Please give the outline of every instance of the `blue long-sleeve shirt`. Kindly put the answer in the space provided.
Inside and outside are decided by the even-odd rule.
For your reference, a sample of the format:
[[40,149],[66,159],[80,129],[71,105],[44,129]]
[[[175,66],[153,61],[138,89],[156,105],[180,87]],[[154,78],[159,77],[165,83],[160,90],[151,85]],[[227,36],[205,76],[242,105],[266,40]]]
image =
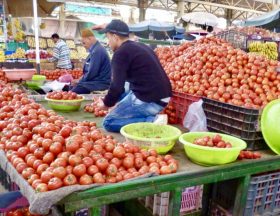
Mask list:
[[80,86],[84,87],[90,91],[96,91],[105,90],[109,88],[111,77],[111,68],[109,56],[105,48],[97,41],[89,50],[89,55],[86,60],[85,63],[83,70],[83,76],[80,80],[77,85]]

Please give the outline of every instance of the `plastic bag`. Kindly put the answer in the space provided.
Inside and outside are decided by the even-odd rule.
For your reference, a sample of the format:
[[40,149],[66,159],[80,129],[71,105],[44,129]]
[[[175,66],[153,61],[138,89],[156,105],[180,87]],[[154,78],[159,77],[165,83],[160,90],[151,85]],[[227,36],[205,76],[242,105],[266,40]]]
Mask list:
[[67,73],[68,74],[65,74],[59,77],[58,81],[64,83],[70,83],[74,80],[73,79],[72,75]]
[[208,131],[207,129],[207,125],[206,116],[202,107],[203,101],[200,99],[199,101],[192,103],[189,107],[188,111],[185,116],[183,122],[184,127],[188,128],[190,132],[199,132]]

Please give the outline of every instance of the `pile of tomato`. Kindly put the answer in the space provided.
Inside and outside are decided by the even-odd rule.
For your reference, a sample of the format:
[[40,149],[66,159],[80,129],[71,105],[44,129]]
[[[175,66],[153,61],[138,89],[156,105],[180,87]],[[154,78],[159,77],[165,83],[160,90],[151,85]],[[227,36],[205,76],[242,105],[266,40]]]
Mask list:
[[78,69],[68,70],[63,69],[49,70],[41,70],[41,75],[45,75],[48,80],[57,80],[59,77],[68,73],[69,74],[71,74],[74,79],[79,79],[83,74],[82,69],[80,69],[76,68]]
[[28,207],[26,207],[24,208],[18,209],[9,211],[4,215],[8,216],[41,216],[37,214],[31,214]]
[[168,104],[166,108],[163,111],[164,114],[167,114],[168,118],[168,123],[170,124],[174,124],[178,123],[177,121],[178,119],[176,117],[176,110],[174,106],[173,106],[171,102],[170,104]]
[[220,135],[218,134],[217,134],[212,137],[208,136],[207,136],[195,139],[194,141],[194,145],[195,144],[203,146],[211,147],[222,148],[232,148],[232,144],[229,142],[224,141]]
[[60,91],[56,91],[52,92],[46,94],[47,98],[57,100],[75,100],[82,99],[83,97],[79,95],[74,92],[68,91],[70,92]]
[[0,80],[6,82],[7,84],[8,80],[6,76],[4,71],[0,70]]
[[264,107],[269,102],[280,97],[280,73],[276,72],[280,64],[278,61],[270,60],[262,56],[254,54],[249,54],[239,49],[235,49],[229,44],[217,38],[204,38],[192,43],[187,43],[180,46],[161,49],[156,51],[164,68],[170,79],[173,90],[193,95],[204,96],[218,101],[232,104],[238,106],[257,109]]
[[95,123],[86,121],[80,122],[66,120],[51,110],[47,110],[39,104],[28,98],[26,94],[20,90],[9,87],[0,87],[0,149],[4,150],[7,158],[15,168],[22,176],[36,191],[41,192],[54,190],[64,186],[79,184],[84,185],[95,183],[113,183],[118,182],[143,175],[150,172],[161,174],[169,174],[177,171],[178,163],[172,156],[168,155],[164,156],[158,155],[155,150],[142,150],[138,147],[129,143],[119,143],[111,136],[106,135],[97,128]]
[[108,114],[108,110],[103,109],[97,106],[98,100],[94,100],[92,103],[85,105],[84,110],[86,112],[92,113],[97,117],[103,117],[107,115]]
[[245,151],[241,151],[238,157],[239,160],[246,159],[257,159],[261,158],[261,154],[258,152],[247,151],[249,150]]

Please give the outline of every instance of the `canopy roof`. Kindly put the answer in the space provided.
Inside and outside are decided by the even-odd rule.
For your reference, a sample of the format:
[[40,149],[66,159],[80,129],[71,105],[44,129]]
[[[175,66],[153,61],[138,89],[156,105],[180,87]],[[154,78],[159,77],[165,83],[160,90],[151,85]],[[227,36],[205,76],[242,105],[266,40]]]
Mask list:
[[[31,0],[5,0],[5,9],[7,13],[12,15],[14,17],[28,17],[33,16],[33,1]],[[38,16],[41,17],[46,17],[50,15],[55,8],[61,4],[62,3],[55,3],[47,2],[47,0],[37,0],[38,4]]]
[[265,28],[272,29],[278,27],[280,27],[280,9],[278,9],[264,14],[255,18],[244,21],[246,22],[241,23],[241,25],[246,26],[261,26]]

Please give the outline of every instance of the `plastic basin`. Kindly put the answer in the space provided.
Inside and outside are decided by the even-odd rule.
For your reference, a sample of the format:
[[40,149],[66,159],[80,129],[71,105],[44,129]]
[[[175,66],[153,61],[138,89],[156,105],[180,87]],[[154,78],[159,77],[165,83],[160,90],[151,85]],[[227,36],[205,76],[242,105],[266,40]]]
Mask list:
[[60,111],[63,112],[70,112],[79,110],[81,106],[82,102],[85,99],[83,95],[82,97],[83,97],[82,99],[72,100],[58,100],[50,99],[46,97],[45,98],[46,101],[48,101],[48,105],[54,110]]
[[29,86],[27,87],[35,90],[39,90],[41,86],[43,86],[44,83],[46,79],[46,76],[40,75],[33,75],[32,78],[32,80],[28,81],[26,81],[26,85]]
[[266,143],[272,151],[276,153],[276,154],[280,154],[280,141],[279,143],[280,137],[280,99],[279,99],[271,101],[269,104],[268,103],[265,107],[262,113],[261,120],[261,127],[262,133]]
[[[247,145],[244,141],[238,138],[228,135],[218,133],[204,132],[189,132],[191,133],[186,133],[180,136],[179,140],[184,146],[185,152],[189,159],[198,164],[205,166],[209,166],[225,164],[230,163],[236,160],[241,150],[245,149]],[[193,143],[195,139],[207,136],[212,137],[217,134],[221,135],[223,140],[232,144],[232,148],[223,148],[207,147],[194,144]]]
[[172,126],[168,125],[159,125],[152,123],[142,122],[140,123],[135,123],[127,125],[122,127],[120,132],[126,139],[128,141],[138,146],[143,149],[154,149],[160,154],[164,154],[171,150],[174,146],[177,140],[181,134],[180,130]]
[[6,77],[10,80],[15,80],[13,81],[20,80],[31,80],[34,73],[35,75],[36,71],[35,69],[3,69],[3,70],[5,73]]

